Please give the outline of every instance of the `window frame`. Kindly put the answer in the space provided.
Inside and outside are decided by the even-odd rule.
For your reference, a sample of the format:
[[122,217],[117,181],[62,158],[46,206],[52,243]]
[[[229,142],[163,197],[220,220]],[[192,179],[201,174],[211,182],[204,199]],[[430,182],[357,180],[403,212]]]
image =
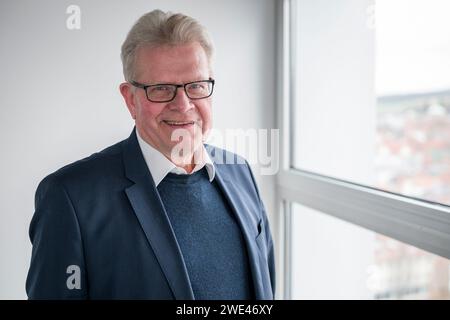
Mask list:
[[277,76],[277,124],[280,129],[280,169],[276,181],[276,200],[280,207],[276,220],[275,238],[278,243],[277,250],[277,298],[290,300],[292,275],[291,264],[291,203],[296,202],[329,215],[414,246],[434,254],[450,259],[450,206],[405,196],[359,184],[295,168],[292,164],[292,147],[293,139],[291,135],[292,121],[290,115],[294,110],[295,91],[291,89],[295,86],[296,78],[292,70],[295,70],[295,29],[295,6],[296,0],[277,1]]

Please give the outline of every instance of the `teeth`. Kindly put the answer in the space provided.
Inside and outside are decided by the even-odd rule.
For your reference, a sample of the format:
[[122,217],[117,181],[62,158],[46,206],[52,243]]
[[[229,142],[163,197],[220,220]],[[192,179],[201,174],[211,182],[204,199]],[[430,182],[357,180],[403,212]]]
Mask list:
[[191,121],[187,122],[169,121],[165,121],[167,124],[172,125],[181,125],[192,124],[195,122]]

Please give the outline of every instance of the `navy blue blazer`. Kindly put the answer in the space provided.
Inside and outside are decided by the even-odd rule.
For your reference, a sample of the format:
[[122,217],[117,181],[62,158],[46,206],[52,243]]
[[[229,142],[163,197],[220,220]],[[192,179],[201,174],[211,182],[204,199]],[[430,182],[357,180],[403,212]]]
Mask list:
[[[134,129],[129,138],[90,156],[62,168],[43,179],[37,188],[35,200],[35,212],[30,225],[29,235],[33,246],[30,266],[26,283],[27,296],[31,299],[194,299],[186,267],[178,244],[161,200],[140,149]],[[256,299],[273,299],[275,286],[274,251],[266,213],[249,166],[245,160],[221,149],[207,146],[215,165],[217,182],[233,210],[244,237],[247,249]],[[225,159],[237,159],[239,164],[225,164]]]

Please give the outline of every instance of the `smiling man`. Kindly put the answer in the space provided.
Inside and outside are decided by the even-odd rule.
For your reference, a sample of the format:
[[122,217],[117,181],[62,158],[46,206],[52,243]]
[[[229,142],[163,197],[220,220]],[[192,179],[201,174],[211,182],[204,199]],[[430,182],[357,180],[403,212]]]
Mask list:
[[125,81],[119,87],[136,127],[127,139],[90,156],[62,168],[46,177],[37,188],[35,202],[36,209],[30,227],[30,238],[34,246],[26,286],[29,299],[273,299],[275,284],[273,245],[266,213],[250,169],[246,161],[231,153],[203,144],[212,125],[212,96],[215,83],[211,67],[212,45],[204,27],[188,16],[155,10],[141,17],[130,31],[122,47],[122,58]]

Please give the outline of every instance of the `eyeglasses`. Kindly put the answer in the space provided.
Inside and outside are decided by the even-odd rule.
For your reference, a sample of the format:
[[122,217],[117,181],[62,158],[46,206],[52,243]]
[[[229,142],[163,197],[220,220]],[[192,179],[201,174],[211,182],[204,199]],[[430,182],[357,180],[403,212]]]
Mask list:
[[183,87],[186,94],[190,99],[194,100],[207,98],[212,95],[215,82],[215,80],[209,77],[209,80],[203,80],[191,82],[183,84],[160,84],[146,85],[133,81],[129,83],[138,88],[141,88],[145,90],[147,98],[149,101],[158,103],[169,102],[175,98],[177,93],[177,89]]

